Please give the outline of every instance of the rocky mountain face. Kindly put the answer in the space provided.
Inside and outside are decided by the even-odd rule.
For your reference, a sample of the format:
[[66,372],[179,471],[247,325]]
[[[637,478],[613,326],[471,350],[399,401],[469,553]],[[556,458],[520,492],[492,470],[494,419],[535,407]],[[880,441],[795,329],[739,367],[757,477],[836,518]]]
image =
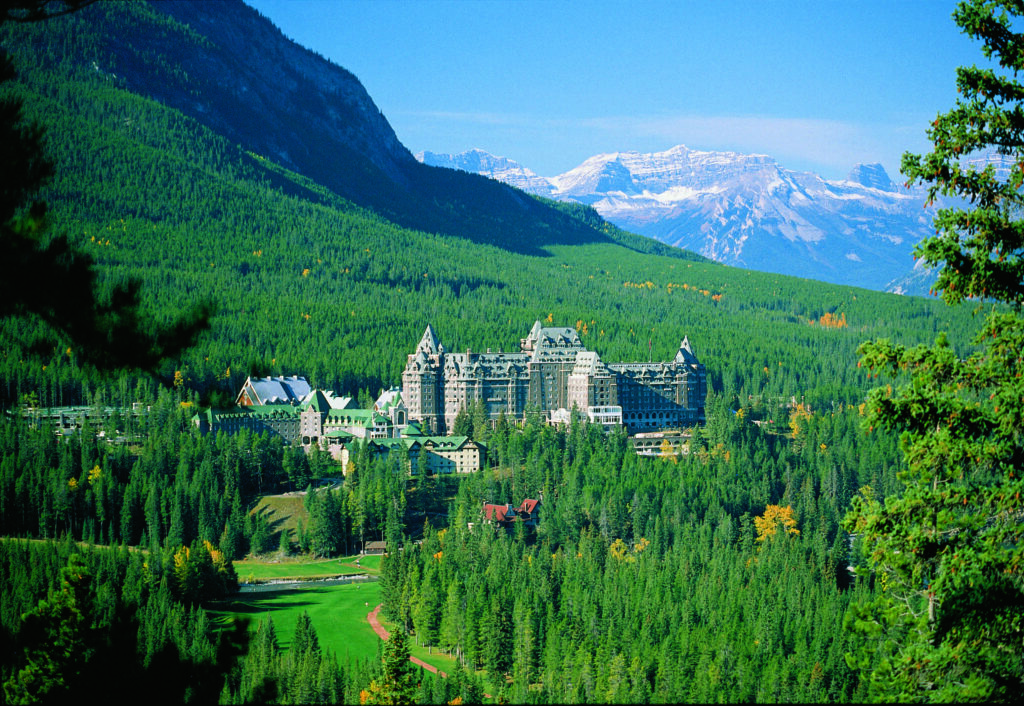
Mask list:
[[417,154],[424,163],[472,171],[550,198],[577,201],[593,206],[603,217],[622,228],[697,252],[725,264],[883,290],[897,283],[902,293],[926,293],[931,282],[925,277],[906,278],[914,266],[912,247],[931,231],[932,211],[924,209],[924,191],[908,190],[894,183],[879,164],[856,166],[845,180],[828,181],[813,173],[785,170],[770,156],[693,150],[681,145],[659,153],[618,152],[593,156],[577,167],[556,177],[541,177],[513,161],[476,150],[458,155]]
[[406,228],[461,237],[519,252],[544,255],[544,246],[609,240],[598,230],[517,190],[473,174],[424,166],[407,150],[355,75],[288,39],[269,20],[241,1],[201,2],[166,0],[152,3],[96,3],[63,19],[75,28],[50,25],[75,37],[63,55],[48,59],[60,64],[75,62],[77,69],[108,79],[115,86],[155,100],[182,113],[238,145],[256,160],[267,160],[299,174],[354,203]]
[[[171,27],[141,25],[139,29],[146,35],[148,52],[139,52],[135,42],[113,43],[117,75],[125,77],[129,88],[185,112],[261,155],[318,181],[340,185],[342,181],[330,164],[339,159],[357,168],[359,172],[399,183],[407,183],[406,171],[413,160],[355,75],[286,38],[270,21],[242,2],[193,2],[170,0],[153,4],[151,9],[172,19]],[[164,56],[173,68],[167,76],[159,76],[146,60],[149,53]]]
[[419,152],[415,156],[417,160],[428,165],[456,169],[485,176],[505,183],[528,192],[548,197],[555,197],[556,188],[550,179],[539,176],[527,168],[508,158],[495,156],[482,150],[474,149],[457,155],[441,154],[428,151]]

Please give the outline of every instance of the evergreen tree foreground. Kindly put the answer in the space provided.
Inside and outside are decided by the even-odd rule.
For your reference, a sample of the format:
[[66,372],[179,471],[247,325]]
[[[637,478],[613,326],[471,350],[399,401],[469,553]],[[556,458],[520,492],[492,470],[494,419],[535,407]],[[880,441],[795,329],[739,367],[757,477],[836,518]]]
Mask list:
[[958,101],[953,109],[935,119],[927,133],[935,148],[927,156],[904,154],[902,169],[910,182],[927,182],[932,199],[938,194],[957,197],[967,205],[941,209],[935,219],[936,235],[920,243],[915,254],[939,271],[937,288],[949,305],[969,301],[989,310],[975,340],[977,351],[962,359],[942,335],[934,345],[909,348],[879,339],[860,346],[861,362],[872,374],[889,373],[897,383],[873,390],[867,400],[869,430],[880,425],[899,430],[906,463],[901,494],[880,500],[867,488],[855,499],[845,527],[860,538],[879,589],[874,600],[851,608],[847,624],[867,638],[862,648],[847,658],[870,678],[870,694],[879,701],[1010,701],[1024,692],[1024,516],[1021,499],[1024,458],[1024,255],[1024,85],[1017,79],[1024,66],[1024,34],[1014,31],[1024,14],[1024,2],[972,0],[960,4],[953,17],[964,32],[983,43],[982,53],[999,68],[964,67],[957,70]]

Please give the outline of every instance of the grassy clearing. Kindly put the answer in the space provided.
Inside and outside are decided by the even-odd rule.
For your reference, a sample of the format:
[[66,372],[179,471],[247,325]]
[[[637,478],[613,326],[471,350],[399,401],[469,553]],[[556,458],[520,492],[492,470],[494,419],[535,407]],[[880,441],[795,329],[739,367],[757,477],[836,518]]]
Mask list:
[[352,556],[329,559],[314,559],[302,556],[279,557],[269,561],[265,559],[249,559],[233,562],[239,581],[246,583],[261,581],[285,579],[313,579],[362,574],[373,576],[379,575],[380,565],[380,556]]
[[308,526],[309,520],[304,504],[305,493],[289,493],[281,495],[272,495],[261,497],[253,511],[258,514],[264,514],[269,521],[275,542],[279,542],[279,536],[282,531],[287,531],[292,542],[296,542],[298,537],[297,526],[300,519],[304,526]]
[[284,650],[290,646],[298,617],[304,611],[309,614],[318,636],[320,645],[342,659],[347,655],[352,659],[376,659],[378,639],[365,617],[380,601],[380,584],[374,582],[310,588],[309,589],[238,594],[229,600],[217,602],[209,606],[210,615],[221,625],[240,619],[251,619],[251,629],[255,630],[258,623],[269,616],[274,622],[279,645]]

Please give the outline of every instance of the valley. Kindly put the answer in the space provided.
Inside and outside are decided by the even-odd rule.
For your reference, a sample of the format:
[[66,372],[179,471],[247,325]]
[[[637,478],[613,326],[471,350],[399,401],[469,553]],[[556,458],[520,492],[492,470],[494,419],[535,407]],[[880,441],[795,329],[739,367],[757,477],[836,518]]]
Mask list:
[[[1019,316],[1005,291],[959,304],[878,291],[913,266],[904,260],[917,239],[935,233],[919,187],[904,190],[878,166],[862,165],[841,182],[786,170],[769,157],[674,148],[663,153],[609,153],[553,179],[484,153],[414,158],[355,75],[294,42],[246,3],[98,2],[41,21],[0,23],[0,48],[12,61],[0,89],[13,145],[32,145],[33,123],[46,140],[27,158],[52,161],[52,175],[29,194],[13,173],[4,238],[33,244],[5,283],[11,303],[28,290],[65,303],[85,299],[81,281],[54,277],[41,284],[33,264],[55,242],[95,277],[93,294],[110,305],[94,331],[41,306],[10,306],[0,322],[0,625],[8,646],[0,673],[7,701],[69,700],[91,692],[172,703],[556,703],[861,702],[903,692],[880,680],[908,628],[901,622],[884,641],[870,631],[875,610],[895,595],[888,576],[929,587],[916,553],[901,545],[896,569],[875,521],[886,504],[915,503],[922,457],[944,473],[969,468],[971,483],[943,477],[957,504],[939,518],[972,521],[995,487],[1000,511],[1014,494],[999,485],[1019,458]],[[329,425],[331,409],[369,411],[398,387],[410,390],[402,410],[434,432],[463,435],[487,451],[451,474],[374,441],[366,424]],[[192,310],[206,313],[193,344],[155,358],[150,368],[127,365],[100,333],[165,327]],[[315,398],[296,395],[278,426],[238,423],[240,391],[298,375]],[[972,674],[1004,664],[1008,682],[967,680],[996,701],[1014,690],[1021,660],[997,638]],[[994,520],[972,524],[997,567],[1019,547],[1019,530]],[[357,574],[372,582],[242,594],[241,583]],[[999,570],[978,596],[1006,596],[1012,627],[1020,576]],[[671,426],[681,443],[637,448],[629,433]],[[1012,290],[1020,248],[1009,241],[1001,260]],[[391,639],[379,642],[365,617],[377,604]],[[409,654],[443,668],[445,679],[410,666]],[[139,310],[118,307],[117,292],[137,292]],[[934,537],[914,529],[907,539],[935,552]],[[321,437],[345,435],[344,461]],[[621,406],[618,425],[599,415],[604,406]],[[946,271],[919,277],[964,287]],[[963,550],[966,529],[940,535]],[[926,495],[905,515],[939,506]],[[76,421],[63,425],[59,410],[73,407]],[[320,426],[300,427],[312,409]]]

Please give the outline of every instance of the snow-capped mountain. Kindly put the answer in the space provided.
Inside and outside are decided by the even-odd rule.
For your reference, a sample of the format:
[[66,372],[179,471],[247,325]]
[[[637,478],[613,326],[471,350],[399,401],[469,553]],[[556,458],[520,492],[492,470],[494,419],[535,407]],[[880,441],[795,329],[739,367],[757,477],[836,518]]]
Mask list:
[[[828,181],[813,173],[788,171],[767,155],[692,150],[681,145],[659,153],[621,152],[595,155],[576,168],[555,177],[543,177],[509,159],[475,150],[457,155],[422,153],[416,157],[428,164],[477,172],[538,195],[590,204],[604,217],[622,228],[697,252],[725,264],[883,290],[914,268],[912,246],[931,232],[932,210],[925,210],[923,189],[908,190],[894,183],[880,164],[857,165],[845,180]],[[927,293],[928,282],[916,287],[907,293]]]
[[549,179],[539,176],[511,159],[495,156],[477,148],[457,155],[439,154],[428,151],[420,152],[415,155],[416,159],[429,166],[440,166],[478,174],[506,183],[528,192],[551,197],[554,195],[554,188]]

